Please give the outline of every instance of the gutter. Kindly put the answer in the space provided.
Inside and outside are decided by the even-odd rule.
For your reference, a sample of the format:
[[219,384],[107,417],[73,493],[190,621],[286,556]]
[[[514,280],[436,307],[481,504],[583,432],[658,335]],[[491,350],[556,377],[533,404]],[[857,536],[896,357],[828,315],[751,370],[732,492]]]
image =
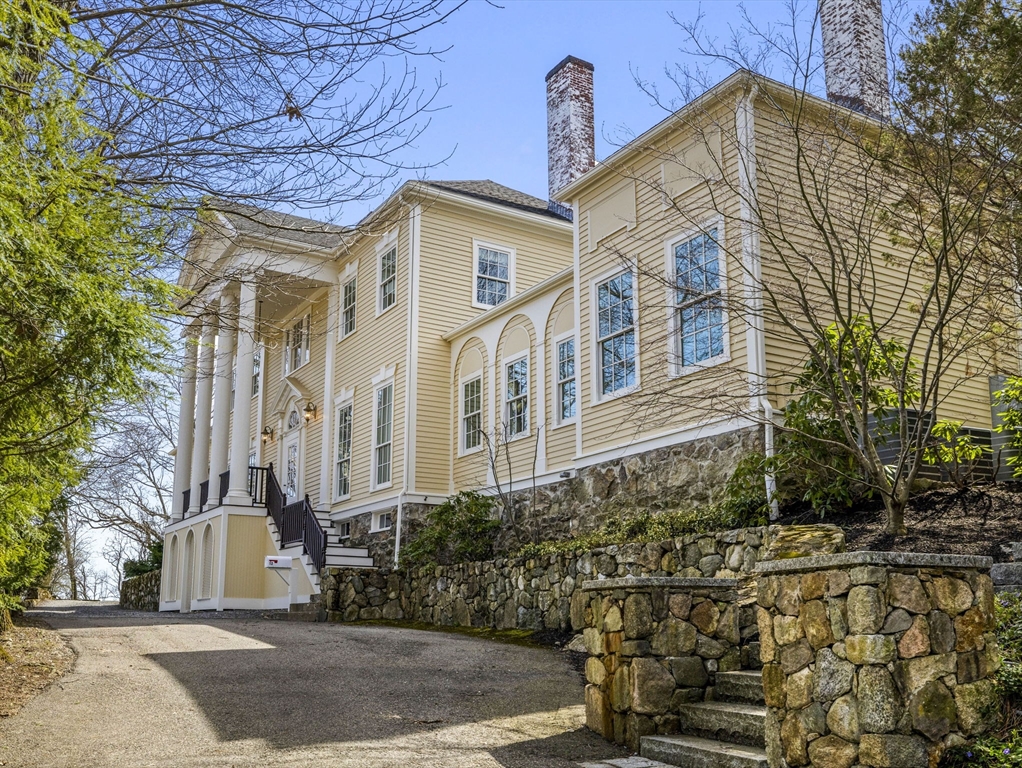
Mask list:
[[[753,80],[739,100],[736,110],[736,128],[738,143],[740,208],[743,274],[747,322],[747,353],[749,374],[750,404],[753,412],[762,411],[764,428],[764,454],[769,461],[775,455],[774,410],[767,394],[765,335],[763,313],[761,260],[758,235],[754,220],[757,192],[755,136],[755,101],[759,87]],[[767,472],[764,478],[766,494],[770,505],[770,520],[776,520],[779,514],[776,492],[776,477],[773,472]]]

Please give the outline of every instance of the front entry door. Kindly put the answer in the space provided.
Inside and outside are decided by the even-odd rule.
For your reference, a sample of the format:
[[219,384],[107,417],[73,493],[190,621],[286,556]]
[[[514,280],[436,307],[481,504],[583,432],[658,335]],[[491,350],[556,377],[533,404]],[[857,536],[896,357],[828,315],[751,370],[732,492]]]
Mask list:
[[299,440],[300,434],[296,432],[286,438],[283,445],[283,466],[282,489],[288,503],[295,501],[299,498],[300,472]]

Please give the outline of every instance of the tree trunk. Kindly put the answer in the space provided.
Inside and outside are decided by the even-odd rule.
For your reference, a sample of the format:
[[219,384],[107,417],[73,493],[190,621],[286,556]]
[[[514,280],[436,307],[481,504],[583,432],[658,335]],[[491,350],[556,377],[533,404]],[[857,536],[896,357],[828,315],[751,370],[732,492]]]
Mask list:
[[908,494],[900,488],[900,482],[895,488],[892,494],[885,497],[885,504],[887,515],[887,521],[886,529],[887,533],[897,537],[907,535],[907,529],[905,523],[905,510],[908,500]]
[[8,608],[4,607],[0,607],[0,637],[14,628],[14,625]]

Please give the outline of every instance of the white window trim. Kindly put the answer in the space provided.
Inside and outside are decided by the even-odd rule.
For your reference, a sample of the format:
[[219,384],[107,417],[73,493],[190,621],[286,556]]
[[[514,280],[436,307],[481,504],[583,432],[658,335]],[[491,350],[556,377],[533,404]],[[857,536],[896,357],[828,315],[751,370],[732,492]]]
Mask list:
[[390,376],[380,379],[379,375],[373,379],[373,385],[371,405],[372,411],[371,455],[370,468],[370,491],[373,492],[389,488],[393,485],[395,451],[394,453],[396,416],[396,389],[392,389],[391,408],[391,431],[390,435],[391,457],[390,479],[385,483],[380,484],[376,483],[377,473],[377,448],[376,439],[378,423],[377,399],[379,391],[389,386],[394,387],[393,367],[388,369],[381,369],[381,374],[389,372]]
[[[344,521],[338,521],[334,523],[338,530],[338,536],[339,540],[351,539],[351,519]],[[342,533],[343,526],[347,526],[347,533]]]
[[[724,222],[722,217],[718,217],[701,225],[678,232],[664,240],[664,253],[667,279],[667,374],[670,379],[681,378],[731,361],[730,342],[729,315],[726,308],[727,284],[727,261],[723,246],[724,238]],[[723,320],[723,353],[695,364],[684,366],[679,365],[676,347],[677,341],[677,317],[676,306],[674,246],[704,233],[717,228],[718,258]]]
[[[589,289],[590,341],[590,351],[591,405],[597,405],[636,393],[641,390],[641,353],[639,319],[639,290],[637,265],[629,267],[618,267],[607,271],[591,279]],[[599,334],[598,301],[598,285],[628,271],[632,272],[633,284],[633,328],[635,336],[635,364],[636,372],[634,384],[611,393],[603,393],[601,385],[602,375]]]
[[[334,410],[334,442],[332,455],[333,475],[333,502],[341,502],[351,498],[352,467],[354,459],[354,403],[353,392],[346,399],[335,399]],[[337,437],[337,428],[340,423],[339,415],[341,410],[349,407],[351,408],[351,429],[348,464],[348,474],[349,484],[348,493],[342,494],[337,493]]]
[[[374,533],[388,531],[393,528],[394,513],[390,508],[373,514],[372,519],[372,527],[369,533]],[[380,524],[384,515],[390,516],[391,523],[386,527],[382,527]]]
[[[284,357],[282,368],[282,378],[285,378],[311,363],[311,332],[312,308],[310,304],[294,314],[284,323],[284,343],[283,347]],[[303,361],[297,366],[289,369],[291,347],[289,342],[291,331],[299,320],[303,321],[308,320],[304,330],[303,346],[307,351],[307,355],[303,355]]]
[[258,344],[253,348],[253,374],[250,381],[250,399],[258,397],[262,390],[264,385],[265,355],[265,346]]
[[[532,399],[533,383],[533,368],[530,354],[531,349],[502,359],[501,364],[501,378],[502,386],[500,400],[501,430],[504,434],[505,442],[510,443],[521,439],[530,437],[532,433],[533,420],[531,414],[533,403]],[[527,361],[526,417],[527,423],[526,430],[513,436],[508,436],[508,409],[507,390],[508,380],[507,367],[523,359]]]
[[[398,246],[398,231],[395,229],[390,231],[376,247],[376,253],[375,314],[378,317],[398,305],[398,299],[397,285],[399,270],[400,256]],[[392,249],[395,250],[395,300],[388,308],[382,308],[382,257]]]
[[465,442],[464,421],[465,417],[464,408],[464,389],[465,385],[475,380],[480,380],[480,432],[485,428],[484,418],[486,411],[485,395],[483,377],[484,370],[480,369],[459,377],[458,392],[458,457],[471,455],[482,451],[484,447],[484,438],[480,436],[480,444],[473,448],[465,448]]
[[[472,254],[473,264],[472,293],[472,304],[473,308],[488,309],[505,304],[514,297],[516,290],[516,248],[487,241],[473,238]],[[477,299],[477,282],[479,275],[478,269],[479,265],[478,253],[480,247],[508,253],[508,296],[503,303],[495,305],[481,303]]]
[[[551,393],[551,401],[555,415],[553,427],[555,429],[564,426],[573,425],[578,422],[580,382],[578,359],[578,341],[576,337],[575,328],[553,338],[551,342],[551,380],[552,384]],[[575,410],[575,415],[567,419],[561,419],[560,397],[559,386],[559,367],[558,348],[561,343],[570,339],[574,340],[575,389],[576,393]]]
[[[357,273],[355,273],[343,280],[340,286],[340,293],[338,325],[338,342],[353,335],[357,332],[359,326],[357,314],[358,310],[358,296],[359,290]],[[353,283],[355,284],[355,299],[353,307],[354,313],[354,328],[350,331],[345,331],[344,319],[345,305],[344,307],[345,293],[348,286]]]

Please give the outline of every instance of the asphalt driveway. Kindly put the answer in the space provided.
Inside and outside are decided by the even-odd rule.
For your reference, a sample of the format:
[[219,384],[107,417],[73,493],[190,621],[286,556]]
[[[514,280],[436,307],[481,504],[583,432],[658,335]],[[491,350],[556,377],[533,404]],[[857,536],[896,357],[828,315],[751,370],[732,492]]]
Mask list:
[[388,627],[268,621],[253,613],[179,616],[124,612],[116,607],[51,602],[34,612],[61,632],[79,655],[74,669],[11,718],[0,720],[0,766],[41,768],[135,768],[141,766],[338,766],[368,768],[435,766],[446,768],[562,768],[623,753],[583,728],[583,681],[558,651],[504,644],[449,634]]

